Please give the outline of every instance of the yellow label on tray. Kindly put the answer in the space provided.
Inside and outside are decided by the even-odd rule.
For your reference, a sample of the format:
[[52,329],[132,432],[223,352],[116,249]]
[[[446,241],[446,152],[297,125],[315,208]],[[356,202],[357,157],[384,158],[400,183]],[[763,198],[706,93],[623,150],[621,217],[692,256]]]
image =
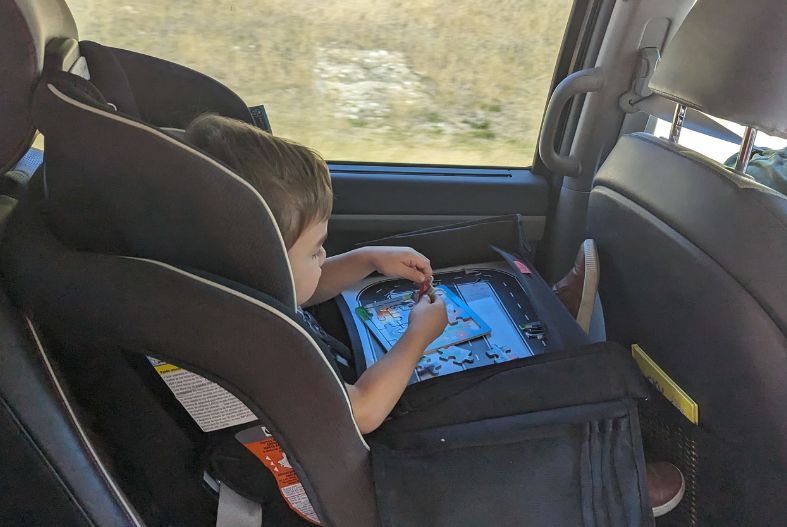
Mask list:
[[674,381],[673,381],[639,345],[633,344],[631,348],[633,357],[643,374],[659,391],[663,395],[690,421],[696,425],[699,423],[699,405]]

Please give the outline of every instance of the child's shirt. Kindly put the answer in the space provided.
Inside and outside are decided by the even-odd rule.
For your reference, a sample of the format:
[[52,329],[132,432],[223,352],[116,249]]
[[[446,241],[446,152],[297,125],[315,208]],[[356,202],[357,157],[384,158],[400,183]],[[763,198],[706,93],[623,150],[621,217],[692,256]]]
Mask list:
[[352,357],[352,352],[345,344],[325,331],[314,316],[310,313],[298,307],[297,314],[301,322],[309,329],[312,336],[316,337],[319,342],[328,348],[329,353],[325,354],[327,359],[340,378],[353,381],[354,371],[350,366],[348,359]]

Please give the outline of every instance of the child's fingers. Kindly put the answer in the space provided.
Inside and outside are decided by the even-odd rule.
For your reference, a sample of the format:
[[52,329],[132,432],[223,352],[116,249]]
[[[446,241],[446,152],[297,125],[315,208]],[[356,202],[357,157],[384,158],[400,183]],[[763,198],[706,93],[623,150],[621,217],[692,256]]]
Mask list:
[[441,303],[443,302],[442,298],[436,291],[432,286],[427,291],[420,295],[417,302],[424,302],[427,304]]
[[[426,306],[431,304],[431,300],[429,296],[426,294],[420,296],[416,303],[415,308],[422,308]],[[417,309],[414,311],[421,312],[421,309]]]
[[400,276],[413,282],[417,284],[421,284],[428,279],[426,275],[417,269],[403,264],[400,268]]
[[425,257],[418,255],[422,257],[413,262],[414,266],[426,276],[432,276],[433,272],[432,270],[430,261]]
[[424,274],[430,276],[433,274],[430,260],[419,252],[412,250],[408,255],[407,261],[405,262],[408,266],[416,268]]
[[444,305],[445,301],[442,295],[437,293],[435,289],[434,288],[430,288],[429,293],[429,295],[433,304],[439,304]]
[[418,263],[416,266],[423,274],[427,276],[431,276],[433,275],[433,271],[431,267],[430,263],[427,259],[425,263]]

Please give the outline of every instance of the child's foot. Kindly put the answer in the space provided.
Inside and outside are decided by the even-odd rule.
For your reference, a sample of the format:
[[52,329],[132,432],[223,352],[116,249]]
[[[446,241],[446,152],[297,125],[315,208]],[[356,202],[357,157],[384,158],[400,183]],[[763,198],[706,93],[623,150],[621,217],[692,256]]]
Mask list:
[[600,271],[595,243],[592,239],[587,239],[582,244],[579,250],[572,270],[553,286],[553,290],[558,297],[586,333],[589,329],[599,280]]
[[668,513],[677,507],[684,495],[685,489],[685,480],[680,470],[672,464],[665,462],[646,463],[646,476],[648,491],[654,517],[662,516]]

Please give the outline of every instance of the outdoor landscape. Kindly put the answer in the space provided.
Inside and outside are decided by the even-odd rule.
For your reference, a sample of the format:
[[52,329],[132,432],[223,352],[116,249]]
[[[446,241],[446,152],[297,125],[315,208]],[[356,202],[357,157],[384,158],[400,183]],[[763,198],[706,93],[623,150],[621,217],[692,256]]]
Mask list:
[[173,60],[213,76],[235,90],[249,105],[265,104],[274,133],[314,147],[328,159],[341,160],[525,166],[531,164],[546,97],[572,0],[348,0],[344,1],[206,0],[68,0],[80,30],[80,38]]

